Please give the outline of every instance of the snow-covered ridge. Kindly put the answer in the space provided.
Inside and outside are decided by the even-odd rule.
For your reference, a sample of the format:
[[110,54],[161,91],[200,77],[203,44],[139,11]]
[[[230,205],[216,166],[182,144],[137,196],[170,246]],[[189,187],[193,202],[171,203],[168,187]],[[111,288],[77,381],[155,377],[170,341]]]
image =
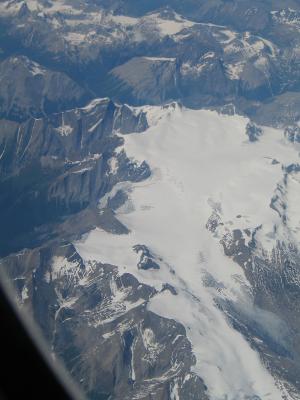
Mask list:
[[116,15],[106,11],[100,7],[84,0],[80,0],[74,5],[65,0],[49,1],[45,4],[40,0],[10,1],[0,3],[0,12],[1,16],[15,15],[21,11],[22,7],[27,9],[34,19],[42,20],[51,26],[53,32],[59,32],[60,38],[64,40],[68,46],[88,49],[90,45],[96,45],[102,47],[110,46],[125,40],[135,43],[137,42],[158,40],[168,36],[177,41],[183,40],[194,32],[201,32],[205,35],[211,35],[224,48],[225,58],[234,58],[230,60],[225,60],[225,64],[229,64],[228,69],[232,71],[228,75],[234,79],[238,79],[240,68],[236,65],[240,60],[234,60],[242,55],[245,61],[252,57],[260,57],[263,52],[267,51],[273,56],[276,52],[276,48],[272,43],[250,34],[242,35],[224,26],[207,23],[198,23],[187,19],[173,11],[168,13],[160,12],[153,12],[138,18],[121,15]]
[[[116,15],[91,2],[81,0],[73,4],[66,0],[49,1],[45,3],[40,0],[29,0],[25,1],[6,1],[0,5],[0,16],[14,16],[20,12],[27,15],[16,28],[21,36],[27,20],[46,24],[61,48],[68,47],[70,55],[78,51],[83,59],[87,62],[97,59],[103,49],[113,49],[125,43],[130,44],[135,47],[138,43],[157,43],[157,54],[146,51],[141,56],[149,62],[157,63],[177,60],[180,64],[179,72],[182,78],[202,79],[200,77],[208,72],[211,66],[220,62],[225,66],[224,71],[227,79],[234,81],[243,80],[245,76],[259,76],[258,83],[265,79],[272,90],[270,81],[273,63],[279,54],[278,48],[270,41],[249,32],[240,33],[225,26],[208,23],[201,23],[189,20],[171,10],[162,9],[156,12],[151,12],[140,17],[131,17],[124,15]],[[202,39],[206,38],[210,37],[211,48],[208,52],[197,59],[193,56],[186,53],[183,59],[177,51],[173,53],[166,52],[159,46],[163,39],[168,38],[173,41],[176,47],[188,40],[199,40],[199,48]],[[214,57],[206,58],[206,54],[214,54]],[[114,70],[123,66],[122,65],[114,65]],[[249,68],[254,72],[249,74]],[[220,51],[214,52],[217,47]],[[118,79],[123,77],[117,74]]]
[[16,14],[19,12],[23,4],[23,2],[16,2],[7,0],[0,3],[0,15],[3,16],[15,15]]
[[[152,171],[152,176],[144,182],[119,184],[118,189],[126,191],[129,201],[117,210],[117,217],[131,232],[127,235],[113,235],[99,229],[92,231],[82,241],[75,244],[77,251],[86,261],[93,260],[118,266],[120,275],[126,272],[133,274],[140,281],[160,290],[166,282],[175,288],[177,295],[165,290],[155,296],[148,305],[150,310],[164,317],[176,320],[184,325],[197,359],[194,371],[204,379],[212,399],[241,400],[255,395],[263,399],[281,400],[282,395],[274,380],[261,363],[259,357],[242,336],[229,325],[224,315],[215,305],[214,298],[219,297],[243,304],[255,313],[252,308],[251,289],[240,267],[225,256],[218,237],[214,237],[205,227],[209,219],[217,209],[225,230],[246,229],[253,230],[261,225],[259,238],[262,248],[271,249],[278,239],[284,239],[287,233],[277,212],[269,206],[279,181],[283,178],[284,166],[297,161],[299,156],[295,147],[284,138],[283,132],[265,127],[262,135],[257,142],[250,142],[246,133],[247,119],[240,116],[228,116],[205,110],[193,111],[174,105],[169,107],[145,107],[151,127],[144,133],[124,135],[124,149],[128,156],[138,161],[146,160]],[[133,248],[137,244],[146,246],[157,258],[160,270],[142,270],[137,268],[140,258]],[[204,285],[203,279],[208,273],[213,278],[221,289],[215,290]],[[293,192],[299,193],[299,182],[293,179]],[[99,203],[104,208],[109,195]],[[289,212],[296,208],[293,202]]]
[[277,10],[271,12],[272,18],[274,21],[278,23],[287,25],[293,28],[299,28],[300,24],[300,17],[299,12],[290,8],[286,8],[288,9]]

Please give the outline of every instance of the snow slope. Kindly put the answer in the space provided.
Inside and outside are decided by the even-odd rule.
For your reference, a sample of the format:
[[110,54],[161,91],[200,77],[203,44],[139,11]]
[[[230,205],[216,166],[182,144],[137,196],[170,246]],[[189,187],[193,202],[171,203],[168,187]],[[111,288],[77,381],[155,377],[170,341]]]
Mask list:
[[[277,234],[286,235],[279,216],[269,205],[278,183],[283,177],[283,166],[298,161],[297,151],[284,137],[281,131],[265,128],[258,142],[250,143],[246,134],[247,119],[240,116],[227,116],[204,110],[188,110],[175,106],[168,109],[150,108],[148,112],[150,119],[156,122],[144,133],[126,135],[124,147],[127,155],[140,162],[146,160],[152,171],[152,176],[140,184],[123,183],[114,188],[110,196],[120,189],[127,192],[129,199],[117,212],[117,218],[130,229],[129,235],[113,235],[97,228],[75,245],[79,253],[86,261],[93,260],[118,266],[120,274],[128,272],[136,276],[139,281],[161,289],[165,282],[176,288],[177,296],[167,290],[162,291],[153,298],[148,306],[150,310],[164,317],[174,319],[184,325],[197,360],[193,370],[204,379],[213,400],[240,400],[257,396],[262,399],[277,400],[284,398],[273,379],[261,363],[258,355],[241,335],[230,326],[224,315],[215,305],[216,296],[244,303],[251,308],[251,290],[239,266],[225,256],[218,239],[207,230],[206,225],[212,213],[217,211],[224,224],[224,229],[254,229],[261,225],[260,236],[263,248],[271,248],[275,243],[274,227],[277,226]],[[136,267],[141,258],[132,248],[138,244],[147,246],[160,266],[159,270],[141,270]],[[203,279],[208,273],[220,284],[218,292],[204,285]],[[299,193],[299,182],[293,180],[293,191]],[[109,195],[100,202],[100,207],[104,207]]]

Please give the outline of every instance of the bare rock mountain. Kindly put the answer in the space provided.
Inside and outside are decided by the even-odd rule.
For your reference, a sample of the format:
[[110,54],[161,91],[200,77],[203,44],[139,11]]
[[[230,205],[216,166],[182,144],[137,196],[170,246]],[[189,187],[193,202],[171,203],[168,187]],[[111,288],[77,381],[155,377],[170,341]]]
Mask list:
[[0,73],[1,77],[0,88],[0,115],[4,118],[9,118],[19,120],[24,120],[30,117],[39,117],[48,113],[62,110],[80,104],[84,104],[90,96],[87,91],[81,88],[77,83],[73,81],[64,73],[51,71],[32,61],[24,56],[14,56],[6,59],[0,63]]

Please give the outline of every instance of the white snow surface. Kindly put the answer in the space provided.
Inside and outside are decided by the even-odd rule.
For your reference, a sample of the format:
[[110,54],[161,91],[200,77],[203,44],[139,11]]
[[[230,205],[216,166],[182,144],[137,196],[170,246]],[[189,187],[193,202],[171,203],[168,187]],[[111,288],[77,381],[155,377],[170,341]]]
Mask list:
[[[175,287],[178,294],[174,295],[167,290],[157,294],[149,303],[148,308],[161,316],[175,320],[184,325],[197,360],[194,371],[205,380],[212,400],[243,400],[249,396],[258,395],[261,399],[280,400],[283,395],[275,381],[262,364],[258,355],[241,335],[230,326],[225,316],[215,305],[216,291],[203,285],[203,277],[208,273],[224,287],[217,296],[244,303],[251,308],[251,289],[239,266],[225,256],[219,241],[206,228],[206,224],[216,207],[224,224],[232,229],[254,229],[261,224],[260,237],[263,247],[269,249],[275,244],[274,227],[281,224],[280,216],[270,207],[270,201],[283,174],[282,166],[298,161],[298,154],[294,146],[286,141],[281,131],[266,127],[259,141],[250,144],[245,131],[248,120],[240,116],[225,116],[212,111],[183,109],[174,105],[168,108],[150,107],[146,108],[153,125],[144,133],[124,135],[124,149],[128,156],[140,162],[146,160],[152,171],[151,177],[140,183],[120,183],[118,188],[126,191],[129,198],[128,202],[117,211],[117,218],[130,229],[129,235],[114,235],[99,229],[93,230],[74,246],[85,261],[93,260],[118,266],[120,275],[127,272],[136,276],[139,281],[160,290],[165,282]],[[161,270],[149,271],[138,270],[139,255],[132,250],[135,244],[146,245],[159,260]],[[293,178],[291,193],[299,192],[299,182]],[[295,202],[288,210],[293,214],[297,206]],[[98,207],[105,206],[106,196]],[[286,234],[284,230],[276,229],[282,235]],[[273,159],[279,160],[279,164],[271,163]]]
[[0,4],[0,15],[2,16],[6,16],[15,15],[19,12],[22,5],[22,2],[16,2],[9,0],[5,0],[7,1],[1,1]]
[[172,20],[163,19],[159,17],[160,16],[156,14],[152,14],[151,17],[154,18],[156,23],[159,28],[161,33],[163,36],[168,35],[173,35],[178,33],[184,29],[187,28],[192,27],[195,23],[191,21],[187,20],[183,18],[177,14],[176,19]]

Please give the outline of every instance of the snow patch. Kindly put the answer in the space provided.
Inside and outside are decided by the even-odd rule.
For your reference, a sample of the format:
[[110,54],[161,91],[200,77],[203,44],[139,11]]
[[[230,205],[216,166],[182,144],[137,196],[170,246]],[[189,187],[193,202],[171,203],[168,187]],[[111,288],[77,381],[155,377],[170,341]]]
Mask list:
[[28,290],[29,289],[25,286],[24,286],[21,293],[21,300],[23,304],[29,297]]
[[155,61],[160,62],[165,62],[165,61],[169,62],[173,62],[177,59],[176,58],[160,57],[142,57],[147,60],[157,62]]
[[153,20],[160,31],[161,35],[164,36],[170,35],[174,35],[182,31],[183,29],[191,27],[196,24],[194,22],[187,20],[183,18],[179,15],[175,13],[175,18],[171,20],[161,18],[159,14],[152,14],[150,15],[145,18],[149,20]]
[[119,166],[118,159],[115,157],[111,157],[108,161],[109,170],[110,174],[116,175],[115,174],[117,173]]
[[78,263],[76,262],[71,262],[66,259],[66,258],[59,256],[55,256],[52,260],[51,271],[51,275],[53,280],[59,279],[61,277],[67,274],[72,274],[77,267],[78,267]]

